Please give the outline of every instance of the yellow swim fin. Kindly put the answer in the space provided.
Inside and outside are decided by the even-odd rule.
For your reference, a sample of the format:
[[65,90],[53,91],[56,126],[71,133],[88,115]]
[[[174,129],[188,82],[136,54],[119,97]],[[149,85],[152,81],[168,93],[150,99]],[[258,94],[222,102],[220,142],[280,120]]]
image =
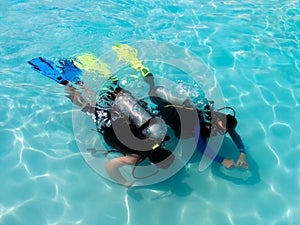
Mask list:
[[121,61],[125,61],[125,62],[130,64],[130,67],[136,70],[136,71],[140,71],[143,77],[147,76],[150,72],[150,70],[142,64],[142,61],[138,59],[137,54],[138,54],[138,50],[126,44],[117,44],[112,47],[112,49],[117,53],[118,57],[118,60]]
[[106,78],[111,76],[112,75],[110,70],[108,64],[107,64],[99,59],[94,55],[91,53],[83,53],[83,54],[78,56],[73,59],[73,63],[80,69],[86,71],[90,73],[94,73],[101,77],[105,77]]

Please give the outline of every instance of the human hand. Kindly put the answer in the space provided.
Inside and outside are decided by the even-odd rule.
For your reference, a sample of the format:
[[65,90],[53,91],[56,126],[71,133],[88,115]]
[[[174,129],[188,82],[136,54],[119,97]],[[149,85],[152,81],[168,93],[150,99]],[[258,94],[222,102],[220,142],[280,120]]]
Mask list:
[[227,168],[231,168],[236,167],[236,166],[235,162],[231,159],[225,159],[222,161],[222,165]]
[[248,169],[248,164],[246,160],[246,154],[242,152],[241,152],[237,162],[236,165],[237,167],[241,168]]

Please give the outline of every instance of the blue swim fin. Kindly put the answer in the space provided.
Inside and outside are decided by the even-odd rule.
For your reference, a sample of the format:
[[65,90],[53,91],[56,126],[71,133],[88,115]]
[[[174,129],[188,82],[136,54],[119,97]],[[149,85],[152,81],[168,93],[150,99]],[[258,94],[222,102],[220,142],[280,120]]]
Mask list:
[[60,68],[55,65],[55,63],[49,60],[45,59],[41,57],[37,57],[27,62],[32,66],[32,68],[35,70],[45,76],[55,81],[60,84],[65,85],[69,84],[68,83],[68,80],[64,78],[63,74],[61,73],[63,72]]
[[78,83],[81,81],[81,77],[80,79],[82,73],[81,69],[78,68],[71,59],[63,59],[59,61],[60,67],[62,71],[63,77],[68,81],[75,82],[73,83]]

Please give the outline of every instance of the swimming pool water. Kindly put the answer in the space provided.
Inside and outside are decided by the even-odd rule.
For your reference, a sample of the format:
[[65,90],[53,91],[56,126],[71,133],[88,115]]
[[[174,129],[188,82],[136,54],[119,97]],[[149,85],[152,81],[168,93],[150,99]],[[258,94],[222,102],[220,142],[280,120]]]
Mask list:
[[[259,224],[300,225],[300,147],[299,143],[300,55],[300,6],[298,0],[281,1],[277,0],[197,1],[188,0],[146,1],[86,1],[74,0],[66,1],[6,0],[1,2],[0,71],[0,178],[1,182],[0,203],[0,225],[39,224],[131,224],[171,224],[248,225]],[[139,47],[141,52],[145,52],[147,46],[136,44],[145,41],[154,41],[171,45],[186,50],[175,55],[179,59],[187,59],[192,53],[204,62],[211,72],[212,80],[216,80],[222,92],[226,104],[236,109],[239,122],[237,129],[245,142],[250,171],[228,170],[214,163],[203,172],[198,171],[200,156],[196,152],[184,168],[166,181],[148,186],[126,189],[100,176],[85,162],[74,137],[72,105],[65,97],[61,87],[31,70],[26,61],[37,56],[52,58],[67,57],[85,52],[91,52],[100,57],[111,51],[111,46],[117,43],[130,43]],[[230,139],[225,137],[221,150],[225,155],[237,157],[227,149],[235,148]],[[162,49],[151,49],[140,57],[148,59],[161,51],[164,58],[172,57]],[[151,71],[164,75],[164,71],[154,63]]]

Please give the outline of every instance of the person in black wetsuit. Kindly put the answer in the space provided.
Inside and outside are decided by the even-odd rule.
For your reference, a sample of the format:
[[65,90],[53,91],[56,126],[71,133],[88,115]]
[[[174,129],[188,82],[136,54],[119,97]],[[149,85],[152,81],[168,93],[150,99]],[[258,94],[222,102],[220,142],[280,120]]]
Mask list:
[[[160,113],[159,114],[166,123],[174,130],[175,134],[178,138],[187,138],[195,136],[197,134],[199,135],[197,145],[196,147],[198,151],[205,154],[212,159],[227,168],[238,167],[246,169],[249,167],[246,159],[245,147],[240,136],[235,130],[237,123],[236,117],[230,114],[226,114],[216,111],[210,110],[209,102],[207,102],[204,110],[200,111],[194,108],[194,104],[190,99],[183,96],[181,97],[173,93],[164,87],[155,85],[153,74],[146,68],[142,72],[145,82],[150,85],[149,96],[151,96],[151,100],[157,105]],[[236,163],[233,159],[227,159],[218,154],[212,154],[213,151],[208,148],[206,152],[208,138],[219,134],[224,135],[228,133],[239,150],[240,154]],[[185,118],[190,118],[183,121],[186,123],[183,128],[181,122],[183,114]],[[192,116],[197,110],[198,117]]]
[[167,130],[167,125],[161,118],[151,114],[151,112],[147,112],[140,101],[133,96],[129,91],[124,89],[119,86],[119,82],[116,76],[112,76],[102,88],[97,97],[95,107],[88,104],[77,89],[71,86],[67,86],[69,93],[68,98],[75,104],[81,107],[82,111],[93,117],[96,122],[98,132],[102,134],[106,143],[116,151],[123,153],[123,156],[112,159],[106,163],[106,169],[110,177],[115,181],[129,188],[134,182],[126,180],[119,171],[120,167],[127,165],[137,165],[142,161],[148,158],[151,163],[162,169],[166,169],[172,164],[175,156],[168,150],[163,147],[163,142],[169,138],[166,136]]

